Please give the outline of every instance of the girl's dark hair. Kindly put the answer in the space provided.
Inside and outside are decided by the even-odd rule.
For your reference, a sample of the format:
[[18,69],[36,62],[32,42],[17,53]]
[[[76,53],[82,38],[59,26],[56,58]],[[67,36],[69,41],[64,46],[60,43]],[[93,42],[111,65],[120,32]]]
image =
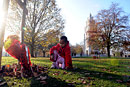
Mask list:
[[60,40],[65,40],[63,41],[68,42],[67,37],[65,36],[61,36]]

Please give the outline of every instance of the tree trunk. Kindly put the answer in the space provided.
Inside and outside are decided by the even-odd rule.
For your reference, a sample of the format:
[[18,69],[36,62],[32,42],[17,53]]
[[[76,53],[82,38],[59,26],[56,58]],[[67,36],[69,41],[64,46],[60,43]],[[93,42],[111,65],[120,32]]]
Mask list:
[[35,55],[36,59],[38,55],[37,51],[36,50]]
[[45,57],[45,51],[43,51],[43,57]]
[[108,42],[107,47],[107,56],[110,57],[111,57],[110,54],[110,46]]
[[31,57],[34,57],[34,48],[32,44],[31,49]]

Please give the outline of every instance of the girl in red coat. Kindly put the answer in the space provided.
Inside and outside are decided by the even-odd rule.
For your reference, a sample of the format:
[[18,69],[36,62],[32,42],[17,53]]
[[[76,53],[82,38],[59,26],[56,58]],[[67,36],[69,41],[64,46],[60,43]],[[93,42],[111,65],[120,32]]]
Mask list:
[[60,41],[57,45],[52,47],[50,50],[50,60],[53,62],[51,68],[56,68],[56,67],[55,63],[56,65],[56,60],[52,60],[54,59],[54,51],[56,50],[60,56],[64,58],[65,62],[65,68],[68,69],[72,69],[72,67],[73,69],[72,64],[71,51],[70,50],[69,41],[68,41],[66,36],[62,36],[60,39]]

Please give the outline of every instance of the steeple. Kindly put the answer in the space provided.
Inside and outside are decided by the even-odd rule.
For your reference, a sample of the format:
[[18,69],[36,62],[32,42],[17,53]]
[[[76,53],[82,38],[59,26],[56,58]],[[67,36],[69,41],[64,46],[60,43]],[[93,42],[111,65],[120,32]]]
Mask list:
[[90,19],[92,16],[90,12],[90,14]]
[[89,20],[92,21],[93,19],[93,17],[91,13],[90,12],[90,16]]

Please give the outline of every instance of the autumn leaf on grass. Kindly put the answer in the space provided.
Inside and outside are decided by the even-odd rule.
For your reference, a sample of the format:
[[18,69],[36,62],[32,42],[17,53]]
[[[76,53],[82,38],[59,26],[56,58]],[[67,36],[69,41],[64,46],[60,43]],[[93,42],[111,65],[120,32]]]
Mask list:
[[59,75],[59,73],[55,73],[52,75]]
[[119,83],[121,83],[123,81],[121,80],[115,80]]
[[70,80],[65,80],[66,82],[70,82]]
[[111,72],[111,70],[108,70],[108,72]]
[[42,81],[47,79],[47,76],[41,76],[35,80],[42,80]]
[[105,67],[104,69],[101,70],[106,71]]
[[84,81],[84,78],[80,78],[77,80],[81,81]]
[[90,75],[90,73],[85,73],[85,75]]
[[44,85],[48,83],[45,81],[41,81],[39,82],[43,84]]
[[76,84],[76,81],[73,81],[72,84]]
[[99,75],[101,73],[96,73],[94,74]]
[[127,83],[128,86],[130,86],[130,83]]
[[42,80],[46,80],[47,78],[47,76],[40,76],[41,81]]
[[68,73],[64,71],[63,73],[64,75]]
[[0,87],[6,85],[4,84],[8,84],[5,82],[1,82],[0,85]]
[[41,71],[41,74],[44,74],[46,72]]
[[86,81],[84,80],[81,82],[84,84],[86,84]]
[[68,87],[75,87],[72,83],[68,83]]
[[40,78],[35,79],[38,80],[40,80]]
[[108,76],[108,79],[112,79],[113,77],[112,76]]
[[90,87],[90,84],[86,86],[86,87]]
[[91,80],[91,77],[88,77],[88,80]]

